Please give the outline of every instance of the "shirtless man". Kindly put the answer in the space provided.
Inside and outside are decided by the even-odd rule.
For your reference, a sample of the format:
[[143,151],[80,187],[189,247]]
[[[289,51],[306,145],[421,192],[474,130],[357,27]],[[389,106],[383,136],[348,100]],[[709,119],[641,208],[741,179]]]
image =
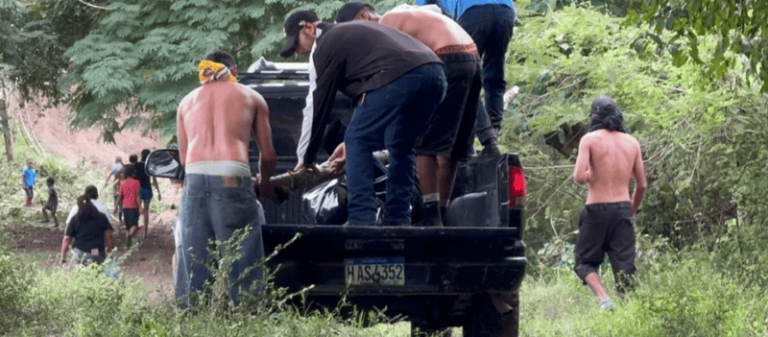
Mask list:
[[277,159],[272,141],[268,106],[261,95],[236,82],[235,61],[232,56],[220,50],[206,56],[199,66],[201,86],[190,93],[180,102],[177,115],[177,131],[180,160],[185,169],[185,176],[181,206],[181,246],[176,250],[175,295],[182,307],[195,300],[190,298],[191,292],[201,290],[210,274],[205,263],[213,263],[208,251],[210,238],[222,241],[228,240],[236,229],[248,227],[248,233],[238,252],[242,257],[232,265],[229,296],[236,302],[240,289],[249,290],[252,282],[262,277],[261,271],[257,268],[237,282],[246,269],[256,264],[264,255],[261,227],[265,222],[263,209],[255,194],[249,164],[248,151],[249,137],[253,133],[257,139],[260,155],[260,174],[257,180],[262,196],[269,197],[272,190],[269,179],[274,170]]
[[[433,115],[425,132],[416,143],[415,152],[420,185],[425,201],[435,199],[434,193],[438,193],[441,214],[445,215],[445,209],[449,201],[456,176],[457,163],[467,160],[473,144],[474,130],[480,90],[482,86],[482,74],[480,60],[473,40],[460,25],[443,15],[416,6],[402,5],[382,16],[378,15],[370,4],[358,1],[352,1],[341,7],[336,16],[336,22],[341,23],[356,20],[378,22],[383,25],[394,28],[409,35],[423,43],[433,51],[444,63],[448,86],[446,95]],[[425,219],[425,226],[443,226],[440,216]]]
[[[601,301],[600,309],[613,309],[613,304],[600,281],[597,269],[603,261],[604,253],[608,254],[614,273],[620,298],[624,296],[634,271],[635,247],[634,216],[642,202],[646,188],[646,181],[640,145],[636,139],[628,134],[623,124],[623,117],[612,98],[606,96],[600,96],[592,102],[590,132],[581,139],[573,177],[576,183],[581,184],[588,183],[590,187],[586,206],[580,216],[580,230],[575,251],[576,259],[575,272],[593,291]],[[635,181],[635,190],[631,200],[629,190],[632,177]]]

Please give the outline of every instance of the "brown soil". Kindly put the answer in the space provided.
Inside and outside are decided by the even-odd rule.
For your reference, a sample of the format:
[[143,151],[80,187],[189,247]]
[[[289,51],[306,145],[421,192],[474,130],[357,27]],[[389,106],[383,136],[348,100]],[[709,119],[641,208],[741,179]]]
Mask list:
[[[172,296],[172,257],[174,250],[174,242],[170,226],[174,214],[171,210],[160,214],[150,216],[150,225],[148,233],[145,237],[143,228],[138,232],[134,241],[137,247],[127,258],[122,259],[126,251],[125,242],[126,231],[117,224],[112,224],[115,229],[113,233],[114,243],[118,250],[115,255],[120,259],[120,273],[129,276],[135,276],[143,279],[144,285],[155,294],[161,294],[167,296]],[[20,253],[47,257],[39,262],[45,267],[53,267],[58,265],[61,244],[64,230],[61,226],[54,229],[52,223],[45,224],[36,224],[32,227],[18,228],[6,225],[5,230],[11,234],[10,241],[14,243],[14,250]]]
[[101,130],[97,128],[78,130],[70,129],[67,119],[70,112],[65,105],[47,107],[44,100],[28,103],[24,109],[18,109],[12,101],[9,106],[14,107],[11,112],[16,118],[20,119],[42,146],[47,155],[60,157],[70,164],[75,164],[81,160],[85,160],[99,170],[103,171],[102,176],[106,177],[111,166],[115,161],[115,156],[122,156],[124,162],[128,162],[128,155],[133,154],[139,155],[142,149],[158,149],[164,147],[157,133],[143,134],[141,130],[127,129],[115,135],[115,143],[106,143],[101,140]]

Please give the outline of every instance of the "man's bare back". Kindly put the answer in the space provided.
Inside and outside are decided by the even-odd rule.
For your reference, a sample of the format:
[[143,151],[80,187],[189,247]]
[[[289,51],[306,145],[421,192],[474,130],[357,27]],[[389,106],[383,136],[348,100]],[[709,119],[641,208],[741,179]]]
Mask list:
[[630,201],[630,181],[633,177],[636,182],[636,191],[632,206],[633,215],[639,206],[642,199],[646,183],[640,145],[634,137],[622,132],[601,129],[587,134],[580,140],[579,151],[573,176],[575,181],[580,184],[589,183],[590,188],[586,204],[606,203]]
[[444,47],[474,44],[473,40],[463,28],[451,19],[440,14],[420,9],[412,9],[410,10],[388,12],[381,17],[379,23],[399,30],[409,35],[423,43],[434,51]]
[[[271,152],[266,148],[272,148],[269,111],[266,103],[261,95],[240,84],[226,81],[215,81],[203,85],[186,96],[182,101],[179,107],[177,119],[179,130],[179,142],[180,158],[183,165],[199,162],[228,161],[249,164],[248,149],[250,133],[254,132],[262,156]],[[246,129],[245,125],[252,126]]]

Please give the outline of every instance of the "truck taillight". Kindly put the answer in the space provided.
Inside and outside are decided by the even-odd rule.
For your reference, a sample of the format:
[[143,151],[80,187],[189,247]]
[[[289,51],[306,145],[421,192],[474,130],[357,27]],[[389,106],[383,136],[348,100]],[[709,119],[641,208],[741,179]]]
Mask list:
[[524,206],[525,198],[527,193],[526,190],[526,184],[524,172],[521,168],[513,166],[509,166],[508,169],[509,178],[508,181],[508,193],[509,203],[510,207],[520,207]]

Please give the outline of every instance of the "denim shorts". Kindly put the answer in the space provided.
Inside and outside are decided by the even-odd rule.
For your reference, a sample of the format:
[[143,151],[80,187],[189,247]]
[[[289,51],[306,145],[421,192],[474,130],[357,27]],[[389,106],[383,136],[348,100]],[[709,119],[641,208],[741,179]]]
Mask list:
[[141,187],[139,192],[140,198],[143,201],[148,201],[152,199],[153,197],[153,192],[151,188],[143,187]]
[[176,240],[176,266],[174,270],[175,295],[180,306],[184,307],[189,304],[191,292],[202,290],[205,283],[211,276],[208,267],[216,261],[211,255],[209,240],[227,241],[235,230],[248,227],[248,234],[239,249],[240,259],[233,263],[229,279],[229,296],[236,302],[241,288],[250,289],[252,282],[262,278],[262,271],[257,267],[247,275],[241,276],[246,269],[257,264],[264,256],[264,247],[262,239],[261,227],[265,222],[264,211],[256,196],[251,178],[247,177],[190,174],[185,176],[180,213],[180,227],[173,230]]

